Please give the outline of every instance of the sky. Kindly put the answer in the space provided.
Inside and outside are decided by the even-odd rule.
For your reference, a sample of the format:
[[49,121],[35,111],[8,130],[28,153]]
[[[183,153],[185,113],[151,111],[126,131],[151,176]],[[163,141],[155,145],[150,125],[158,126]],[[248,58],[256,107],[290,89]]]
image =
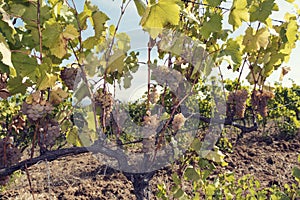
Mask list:
[[[119,32],[126,32],[131,36],[131,40],[133,48],[132,49],[136,48],[142,51],[146,51],[147,39],[141,39],[143,38],[147,38],[145,34],[141,29],[141,27],[139,24],[140,20],[140,16],[138,15],[133,0],[131,2],[126,10],[122,20],[119,28]],[[283,66],[291,67],[291,71],[284,77],[283,81],[280,82],[279,79],[281,71],[281,68],[273,73],[267,80],[267,85],[273,85],[276,81],[286,86],[290,86],[294,82],[300,85],[300,43],[298,40],[297,46],[294,50],[288,63],[284,63]],[[97,0],[92,0],[91,2],[99,7],[99,9],[108,15],[110,19],[108,25],[112,24],[116,24],[120,15],[120,8],[122,0],[105,0],[101,1]],[[133,85],[135,85],[132,90],[135,90],[136,92],[132,91],[126,91],[127,97],[129,99],[137,94],[134,94],[139,90],[146,87],[147,82],[145,77],[146,67],[140,67],[140,70],[134,75]],[[280,12],[275,12],[271,17],[278,20],[283,19],[286,12],[292,13],[296,12],[291,4],[288,3],[284,0],[274,0],[279,5]],[[232,79],[238,77],[239,73],[238,72],[234,73],[226,69],[226,67],[222,67],[222,71],[224,78],[228,78]],[[77,0],[76,3],[79,7],[83,4],[81,0]],[[246,77],[248,73],[246,70],[243,74],[242,78]],[[300,6],[300,0],[295,0],[295,4],[296,3]],[[126,93],[122,93],[123,96]],[[242,33],[237,33],[238,35]]]

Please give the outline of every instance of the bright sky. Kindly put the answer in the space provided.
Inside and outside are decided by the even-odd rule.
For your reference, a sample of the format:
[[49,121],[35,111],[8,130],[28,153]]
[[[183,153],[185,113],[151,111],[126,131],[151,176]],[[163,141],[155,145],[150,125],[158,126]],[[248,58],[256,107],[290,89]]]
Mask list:
[[[140,18],[137,12],[133,1],[132,0],[128,7],[122,20],[119,28],[119,32],[127,32],[131,37],[132,42],[145,51],[147,44],[147,40],[143,41],[144,40],[140,38],[147,38],[143,33],[139,24]],[[292,84],[292,79],[295,83],[300,85],[300,66],[298,66],[300,62],[300,43],[298,40],[297,46],[294,50],[288,63],[284,64],[284,66],[290,66],[291,70],[284,78],[282,84],[289,86]],[[92,0],[92,3],[99,6],[100,10],[107,14],[110,18],[109,24],[116,24],[118,19],[120,15],[120,8],[122,0],[106,0],[102,1],[96,0]],[[273,14],[272,18],[277,20],[283,19],[286,12],[295,13],[296,11],[294,10],[292,5],[288,3],[284,0],[275,0],[279,7],[280,11]],[[135,90],[141,87],[145,87],[146,83],[145,79],[145,70],[141,66],[140,69],[136,74],[133,81],[133,85],[139,85]],[[279,81],[279,76],[281,72],[281,68],[266,80],[271,86],[275,81]],[[225,68],[221,70],[225,78],[233,78],[238,76],[238,73],[233,73]],[[82,2],[81,0],[77,0],[76,2],[79,7]],[[295,0],[295,2],[300,6],[300,0]],[[246,70],[243,74],[244,78],[248,73]]]

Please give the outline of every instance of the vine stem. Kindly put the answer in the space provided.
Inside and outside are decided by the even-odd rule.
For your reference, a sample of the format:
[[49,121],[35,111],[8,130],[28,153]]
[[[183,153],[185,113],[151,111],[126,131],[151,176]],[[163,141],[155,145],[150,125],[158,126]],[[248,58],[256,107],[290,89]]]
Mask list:
[[39,58],[40,62],[42,63],[43,56],[42,55],[43,48],[42,47],[42,34],[40,20],[40,0],[37,0],[37,26],[39,38],[39,49],[40,53]]
[[33,200],[35,200],[34,192],[33,189],[31,179],[27,166],[27,164],[25,164],[25,170],[26,174],[30,189],[30,192],[32,196]]

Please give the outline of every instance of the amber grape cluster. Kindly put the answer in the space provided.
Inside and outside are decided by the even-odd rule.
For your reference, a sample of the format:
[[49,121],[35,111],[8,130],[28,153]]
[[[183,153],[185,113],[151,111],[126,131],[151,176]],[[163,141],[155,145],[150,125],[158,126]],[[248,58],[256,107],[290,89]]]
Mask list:
[[172,123],[172,128],[174,131],[178,131],[184,124],[186,120],[186,119],[182,113],[179,113],[175,115],[173,120]]
[[74,90],[74,87],[77,74],[78,70],[79,69],[75,68],[71,67],[72,68],[64,68],[61,72],[60,76],[64,83],[70,90]]
[[60,128],[59,124],[56,120],[52,119],[52,120],[46,122],[45,125],[42,126],[45,128],[40,128],[39,133],[40,131],[40,140],[41,144],[45,146],[46,148],[51,147],[55,144],[55,142],[60,135]]
[[268,106],[267,108],[268,101],[269,99],[274,98],[274,96],[273,92],[269,91],[263,91],[253,90],[251,97],[251,101],[253,109],[259,113],[262,117],[266,117],[268,114]]
[[41,91],[36,91],[30,95],[22,105],[22,110],[23,114],[27,115],[29,121],[37,121],[43,118],[48,114],[50,114],[53,110],[54,108],[52,104],[46,100],[42,98],[42,94]]
[[231,117],[235,116],[239,118],[244,118],[245,113],[246,109],[246,101],[248,97],[248,91],[244,89],[240,90],[239,90],[232,92],[228,95],[227,104],[227,116]]
[[[0,162],[0,168],[4,168],[8,166],[11,166],[17,163],[21,160],[21,155],[22,157],[21,151],[15,146],[14,145],[14,139],[11,135],[10,137],[7,137],[0,140],[0,157],[1,155]],[[0,178],[0,185],[6,185],[9,181],[9,176],[5,176]]]
[[102,88],[101,88],[94,94],[95,104],[98,108],[99,106],[101,110],[101,119],[103,115],[104,117],[105,115],[105,119],[109,119],[113,109],[114,101],[112,94],[106,90],[105,90]]
[[148,110],[146,113],[146,114],[143,119],[143,140],[142,142],[143,146],[142,151],[145,153],[150,152],[148,151],[154,150],[155,146],[155,139],[157,127],[158,127],[160,122],[156,114],[155,115],[151,115],[151,112]]
[[152,70],[152,78],[159,84],[163,86],[166,85],[168,85],[172,91],[176,91],[179,86],[179,83],[182,82],[183,77],[182,76],[180,72],[176,70],[172,70],[169,68],[165,66],[160,66]]
[[152,104],[156,104],[158,101],[160,97],[159,95],[156,87],[151,87],[149,95],[149,100]]

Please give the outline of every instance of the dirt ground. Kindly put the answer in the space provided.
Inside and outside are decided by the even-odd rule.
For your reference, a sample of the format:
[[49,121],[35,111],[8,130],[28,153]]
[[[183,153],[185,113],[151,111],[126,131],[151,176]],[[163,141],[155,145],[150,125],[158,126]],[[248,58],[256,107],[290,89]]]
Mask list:
[[[95,157],[88,153],[82,155],[66,157],[52,162],[42,162],[29,168],[29,173],[31,177],[31,181],[33,192],[35,199],[70,199],[74,200],[97,199],[135,199],[132,183],[128,181],[124,175],[102,165]],[[294,179],[291,175],[292,168],[298,165],[297,158],[300,152],[300,134],[295,138],[291,140],[286,140],[272,136],[263,136],[261,131],[248,133],[235,145],[232,153],[226,153],[226,160],[229,164],[228,166],[218,170],[223,171],[234,171],[237,178],[247,174],[251,174],[261,181],[262,186],[268,186],[275,184],[281,186],[286,183],[294,183]],[[33,199],[31,194],[28,180],[25,173],[21,173],[7,188],[5,192],[0,195],[0,199]],[[155,199],[156,184],[164,182],[167,186],[171,185],[170,170],[165,169],[157,172],[151,182],[151,186],[153,193],[151,199]]]

